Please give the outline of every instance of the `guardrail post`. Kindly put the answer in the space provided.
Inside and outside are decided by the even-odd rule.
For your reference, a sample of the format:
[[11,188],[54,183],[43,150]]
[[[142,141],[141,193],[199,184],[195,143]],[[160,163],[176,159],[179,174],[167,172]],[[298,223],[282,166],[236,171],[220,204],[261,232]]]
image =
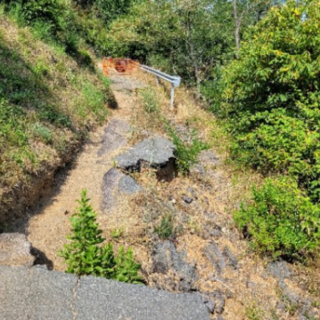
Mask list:
[[156,81],[158,87],[159,85],[159,78],[160,77],[156,76]]
[[170,106],[170,110],[173,110],[174,96],[174,84],[171,84],[171,97]]

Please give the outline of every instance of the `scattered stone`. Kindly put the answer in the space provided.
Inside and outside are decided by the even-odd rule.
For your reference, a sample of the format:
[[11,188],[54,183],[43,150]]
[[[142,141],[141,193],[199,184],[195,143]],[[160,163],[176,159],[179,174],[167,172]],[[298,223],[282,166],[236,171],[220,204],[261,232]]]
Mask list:
[[183,194],[182,199],[185,203],[190,204],[193,202],[193,199],[185,195],[184,196]]
[[208,310],[209,313],[213,314],[214,312],[215,306],[215,302],[206,295],[202,295],[203,301]]
[[156,245],[152,254],[153,264],[153,272],[156,273],[167,274],[170,272],[173,276],[174,281],[173,285],[170,289],[181,292],[188,292],[192,290],[197,279],[197,275],[195,267],[186,262],[182,258],[182,254],[176,251],[174,244],[170,240],[166,240],[161,242]]
[[226,263],[224,257],[219,248],[217,244],[213,241],[211,241],[210,244],[209,244],[203,248],[203,252],[206,257],[213,265],[218,275],[220,275],[226,266]]
[[111,168],[104,176],[103,181],[103,201],[102,206],[104,211],[111,209],[116,205],[123,195],[132,195],[137,193],[143,190],[141,186],[132,178],[124,174],[115,168]]
[[[140,142],[125,152],[116,157],[115,159],[118,168],[128,172],[140,171],[142,164],[145,164],[160,171],[162,170],[165,171],[172,165],[172,171],[174,171],[173,163],[175,162],[174,152],[175,148],[172,142],[160,136],[155,137],[146,139]],[[171,172],[172,175],[175,172]]]
[[190,174],[193,175],[201,177],[206,175],[206,170],[202,164],[197,163],[191,167],[190,170]]
[[233,254],[228,247],[224,247],[223,252],[223,254],[227,260],[227,264],[232,267],[232,268],[237,269],[238,265],[238,261],[237,260]]
[[291,276],[291,272],[288,264],[284,261],[275,261],[268,264],[267,269],[272,275],[280,280],[283,280],[290,277]]
[[31,245],[27,238],[24,234],[18,233],[4,233],[0,235],[0,265],[16,266],[20,266],[31,267],[34,263],[35,257],[31,253]]
[[310,316],[310,319],[318,319],[320,315],[320,314],[319,310],[316,311],[313,306],[315,301],[307,297],[303,297],[296,293],[293,288],[288,286],[285,282],[286,281],[281,280],[280,282],[279,280],[279,287],[281,290],[281,297],[282,301],[283,302],[278,304],[278,306],[279,310],[282,306],[282,303],[284,304],[286,310],[293,307],[296,311],[299,316],[303,316],[308,315]]
[[213,297],[216,303],[215,310],[215,312],[219,314],[223,313],[225,305],[225,298],[222,293],[218,290],[217,290],[212,293],[209,295]]
[[201,151],[198,157],[200,163],[210,165],[218,165],[219,163],[219,158],[210,150],[204,150],[202,151]]
[[198,195],[195,189],[191,187],[189,187],[188,186],[187,191],[192,197],[197,199]]
[[141,191],[142,189],[142,187],[132,178],[129,176],[125,175],[119,179],[118,190],[121,194],[126,194],[128,195],[136,193]]
[[207,308],[210,313],[213,313],[222,314],[224,310],[225,304],[225,298],[222,293],[218,290],[216,290],[216,291],[208,293],[202,295],[203,301]]
[[101,147],[98,151],[98,156],[102,156],[115,150],[126,145],[128,141],[128,140],[127,136],[130,130],[130,125],[125,121],[121,119],[112,119],[106,127],[104,131],[105,131],[104,135],[102,139]]
[[216,227],[212,230],[211,229],[210,235],[215,238],[218,238],[222,236],[222,234],[221,227],[218,226]]

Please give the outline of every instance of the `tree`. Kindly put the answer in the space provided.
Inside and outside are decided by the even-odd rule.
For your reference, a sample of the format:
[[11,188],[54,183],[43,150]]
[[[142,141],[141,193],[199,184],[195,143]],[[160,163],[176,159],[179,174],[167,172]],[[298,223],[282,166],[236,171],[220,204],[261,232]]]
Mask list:
[[266,17],[247,33],[246,40],[242,42],[239,54],[239,59],[234,61],[224,69],[223,82],[224,88],[218,113],[222,117],[227,119],[230,132],[234,136],[233,156],[239,160],[248,163],[264,172],[275,172],[292,176],[296,178],[300,187],[307,189],[309,195],[317,202],[320,198],[320,163],[319,159],[320,149],[319,123],[320,119],[320,90],[320,38],[319,31],[320,13],[318,1],[311,0],[303,2],[289,1],[284,5],[271,8]]
[[209,77],[214,67],[232,50],[232,14],[230,1],[224,0],[217,0],[213,1],[205,0],[179,0],[175,1],[140,2],[133,6],[128,15],[114,21],[110,27],[110,54],[119,53],[144,61],[164,70],[178,74],[189,84],[196,85],[199,93],[202,82]]
[[238,59],[238,54],[240,47],[241,31],[243,26],[245,30],[247,26],[253,25],[260,21],[264,15],[268,12],[272,5],[275,5],[280,2],[277,0],[232,0],[233,13],[234,21],[234,28],[236,51],[236,56]]

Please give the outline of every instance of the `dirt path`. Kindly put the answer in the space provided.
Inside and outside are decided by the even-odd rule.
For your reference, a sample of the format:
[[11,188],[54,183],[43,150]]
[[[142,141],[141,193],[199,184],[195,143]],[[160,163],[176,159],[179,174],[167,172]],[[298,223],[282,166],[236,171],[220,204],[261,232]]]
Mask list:
[[141,98],[133,92],[135,87],[141,86],[141,77],[147,84],[150,78],[143,78],[140,74],[138,82],[132,78],[114,77],[113,88],[118,107],[110,112],[108,123],[126,123],[131,126],[127,136],[128,141],[111,151],[102,152],[106,125],[100,128],[89,137],[87,142],[73,166],[64,176],[60,176],[52,193],[39,204],[39,208],[30,218],[27,230],[28,239],[34,247],[43,252],[57,270],[64,270],[65,266],[58,253],[63,246],[70,231],[69,217],[76,207],[82,189],[86,188],[93,207],[98,212],[98,221],[108,241],[112,240],[115,245],[131,246],[137,259],[141,264],[147,282],[151,286],[176,292],[200,291],[208,307],[213,312],[212,319],[238,320],[319,319],[320,315],[315,299],[296,283],[294,267],[284,262],[270,264],[252,253],[234,225],[231,212],[239,203],[242,194],[250,191],[252,183],[258,178],[251,174],[231,171],[224,163],[222,155],[218,156],[214,150],[204,151],[199,160],[199,164],[193,168],[189,177],[176,176],[170,181],[158,181],[154,171],[149,169],[131,175],[142,187],[144,191],[137,196],[123,198],[119,207],[112,214],[101,209],[103,176],[114,166],[114,156],[134,144],[154,134],[166,136],[160,114],[166,117],[182,138],[188,139],[193,128],[198,129],[199,138],[212,142],[212,137],[217,134],[220,145],[224,143],[219,136],[218,131],[213,132],[214,124],[213,117],[205,111],[200,109],[183,89],[176,91],[177,107],[174,112],[168,112],[168,98],[165,88],[158,88],[156,98],[152,103],[160,106],[158,112],[146,112],[141,104]]
[[[48,259],[53,262],[55,270],[65,271],[65,265],[62,259],[58,256],[58,252],[66,241],[66,237],[70,232],[70,224],[69,220],[70,216],[75,210],[77,206],[76,200],[80,198],[82,188],[86,188],[93,207],[99,214],[102,200],[102,183],[104,174],[112,167],[112,158],[113,154],[109,154],[102,156],[98,155],[101,148],[104,131],[105,126],[99,128],[89,136],[87,142],[70,170],[63,174],[57,177],[56,184],[51,193],[38,204],[39,209],[32,214],[28,224],[27,231],[28,238],[34,247],[45,253]],[[130,120],[131,109],[134,105],[135,97],[126,93],[119,91],[114,91],[115,97],[118,104],[118,109],[111,111],[107,121],[109,122],[114,119]]]

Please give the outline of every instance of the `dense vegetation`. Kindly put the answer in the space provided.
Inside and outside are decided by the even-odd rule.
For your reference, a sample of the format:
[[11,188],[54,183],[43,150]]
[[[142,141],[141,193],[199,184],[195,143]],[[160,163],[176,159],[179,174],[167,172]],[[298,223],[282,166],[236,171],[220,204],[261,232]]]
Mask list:
[[10,6],[1,0],[0,13],[0,61],[1,65],[0,76],[0,202],[2,210],[0,220],[4,220],[16,203],[12,198],[16,192],[22,197],[28,198],[32,190],[34,181],[43,179],[65,163],[79,147],[80,142],[84,139],[88,131],[104,121],[107,115],[107,110],[106,106],[110,98],[109,83],[96,71],[89,52],[89,48],[79,42],[70,54],[71,42],[67,39],[69,27],[65,26],[69,13],[61,7],[63,2],[51,1],[40,1],[8,2]]
[[[1,0],[2,10],[9,14],[21,26],[27,26],[36,38],[44,41],[54,48],[54,60],[58,60],[55,68],[48,68],[49,54],[36,61],[26,49],[14,49],[8,38],[3,33],[0,39],[2,67],[0,74],[0,130],[1,174],[13,170],[12,163],[22,172],[32,171],[34,164],[44,161],[32,146],[36,143],[52,146],[58,152],[64,148],[65,143],[56,128],[61,128],[78,137],[83,135],[87,126],[105,118],[103,82],[95,76],[87,76],[94,68],[90,52],[100,55],[127,56],[183,77],[184,82],[218,117],[231,138],[230,154],[234,161],[257,170],[268,178],[260,189],[254,187],[251,201],[243,204],[235,215],[236,221],[257,250],[274,257],[282,256],[290,259],[316,253],[319,242],[320,219],[319,214],[320,187],[319,100],[320,72],[319,43],[320,8],[316,0],[299,1],[243,0],[183,0],[169,1],[123,0],[119,1],[103,0],[29,0],[11,1]],[[54,81],[58,74],[80,94],[81,106],[75,113],[71,105],[61,106],[53,93],[64,86]],[[62,62],[67,56],[77,63],[77,72]],[[19,35],[16,42],[28,41],[25,36]]]
[[246,230],[255,244],[259,243],[260,249],[291,256],[297,253],[314,251],[320,243],[320,217],[319,210],[320,186],[319,156],[320,152],[319,133],[320,70],[319,49],[320,36],[319,32],[320,12],[317,0],[298,3],[290,0],[286,5],[271,9],[262,21],[248,32],[239,52],[239,57],[224,69],[221,84],[222,92],[215,111],[225,120],[226,126],[233,138],[231,153],[234,158],[259,170],[265,174],[273,174],[291,176],[289,180],[274,181],[268,180],[260,191],[254,191],[255,206],[241,209],[237,216],[240,226]]

